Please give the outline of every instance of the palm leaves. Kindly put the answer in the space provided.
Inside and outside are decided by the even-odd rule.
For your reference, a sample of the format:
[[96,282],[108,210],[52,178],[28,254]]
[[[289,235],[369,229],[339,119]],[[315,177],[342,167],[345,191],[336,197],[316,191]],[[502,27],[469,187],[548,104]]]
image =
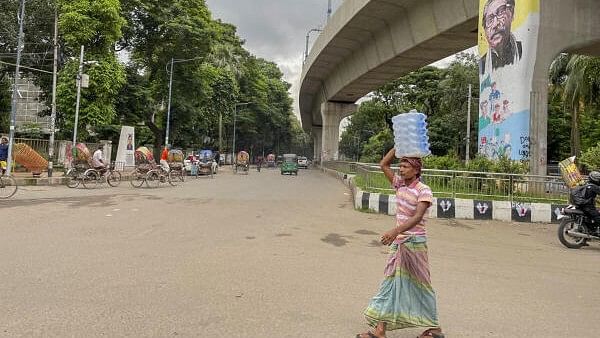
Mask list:
[[571,122],[571,155],[579,155],[581,151],[581,132],[580,123],[582,114],[594,114],[593,109],[588,109],[598,103],[600,98],[600,58],[581,55],[572,55],[564,53],[556,58],[551,66],[549,75],[550,85],[550,95],[557,96],[561,98],[565,110],[570,112]]

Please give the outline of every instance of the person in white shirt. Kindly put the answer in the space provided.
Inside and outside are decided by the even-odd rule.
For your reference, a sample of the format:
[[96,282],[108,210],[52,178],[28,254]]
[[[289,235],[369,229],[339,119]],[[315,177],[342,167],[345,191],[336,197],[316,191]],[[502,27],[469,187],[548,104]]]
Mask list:
[[93,168],[103,173],[104,172],[106,171],[106,166],[105,161],[103,155],[103,145],[100,145],[97,149],[93,154],[92,159],[92,164]]

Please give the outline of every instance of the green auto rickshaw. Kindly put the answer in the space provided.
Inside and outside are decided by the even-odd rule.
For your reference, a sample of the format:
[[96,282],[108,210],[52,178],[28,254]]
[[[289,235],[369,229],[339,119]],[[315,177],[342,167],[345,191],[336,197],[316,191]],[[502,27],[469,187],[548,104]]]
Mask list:
[[295,154],[284,154],[283,156],[283,160],[281,166],[281,175],[283,175],[286,173],[298,175],[298,156]]

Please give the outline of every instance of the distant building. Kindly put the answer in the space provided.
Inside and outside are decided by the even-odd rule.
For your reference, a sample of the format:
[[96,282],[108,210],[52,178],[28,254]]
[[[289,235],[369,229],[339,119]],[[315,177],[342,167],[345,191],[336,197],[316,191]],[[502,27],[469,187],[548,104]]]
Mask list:
[[16,131],[23,131],[26,129],[35,127],[40,128],[43,133],[49,133],[50,127],[50,116],[39,116],[40,113],[48,108],[44,101],[40,101],[42,90],[35,85],[31,79],[26,78],[22,78],[18,80],[17,89],[16,125]]

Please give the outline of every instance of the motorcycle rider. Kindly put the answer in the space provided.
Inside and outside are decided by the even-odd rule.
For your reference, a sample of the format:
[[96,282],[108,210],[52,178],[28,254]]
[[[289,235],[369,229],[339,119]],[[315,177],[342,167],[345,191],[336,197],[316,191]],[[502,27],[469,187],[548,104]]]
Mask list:
[[585,214],[594,224],[590,226],[590,230],[598,232],[600,229],[600,212],[596,209],[595,202],[596,197],[600,192],[600,172],[596,171],[592,171],[589,175],[586,184],[572,189],[570,195],[571,201],[577,208],[585,213]]

